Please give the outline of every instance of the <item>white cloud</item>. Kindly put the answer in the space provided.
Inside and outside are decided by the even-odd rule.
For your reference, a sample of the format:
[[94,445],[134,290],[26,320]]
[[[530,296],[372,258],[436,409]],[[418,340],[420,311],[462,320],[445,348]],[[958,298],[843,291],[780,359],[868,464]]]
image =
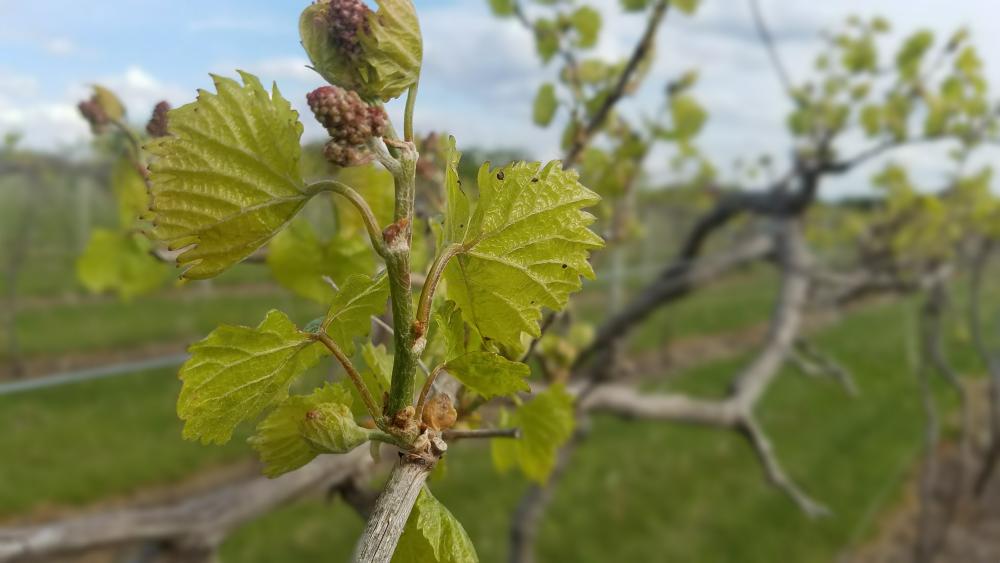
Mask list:
[[319,75],[309,67],[310,63],[305,57],[273,57],[263,59],[246,67],[246,70],[257,75],[266,80],[276,80],[280,84],[287,80],[301,82],[315,83],[319,81]]
[[[50,99],[38,97],[39,77],[4,73],[0,83],[0,132],[17,131],[24,133],[23,143],[28,146],[47,149],[86,142],[89,138],[89,127],[80,115],[76,106],[82,100],[90,96],[92,83],[79,83],[71,85],[63,93]],[[117,94],[128,110],[130,119],[137,124],[143,124],[155,104],[166,99],[176,106],[188,97],[186,89],[159,80],[141,67],[132,66],[117,74],[103,76],[93,82],[109,88]]]

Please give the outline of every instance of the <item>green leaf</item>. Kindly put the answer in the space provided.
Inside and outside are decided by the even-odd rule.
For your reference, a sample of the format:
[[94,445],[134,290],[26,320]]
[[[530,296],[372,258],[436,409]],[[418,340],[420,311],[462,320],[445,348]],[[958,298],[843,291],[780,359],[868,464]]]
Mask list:
[[876,105],[867,105],[862,110],[860,116],[860,121],[864,129],[867,136],[872,137],[876,135],[881,131],[882,123],[882,109]]
[[347,404],[337,403],[323,403],[307,412],[302,427],[302,435],[307,442],[318,451],[322,453],[346,453],[368,441],[370,431],[358,425],[350,408]]
[[515,13],[513,0],[489,0],[489,4],[493,14],[500,17],[504,17],[512,15]]
[[477,563],[478,557],[470,538],[458,520],[424,487],[421,491],[408,519],[393,558],[393,563]]
[[933,43],[934,37],[933,33],[929,30],[922,30],[915,33],[908,38],[898,53],[896,59],[897,68],[905,80],[915,78],[919,70],[924,55]]
[[332,339],[346,355],[351,356],[355,352],[354,339],[369,334],[372,316],[381,314],[385,309],[389,294],[388,277],[383,274],[374,279],[364,275],[353,275],[348,278],[334,298],[322,326]]
[[470,351],[480,350],[482,346],[482,339],[474,329],[467,331],[461,312],[453,301],[447,301],[436,310],[434,316],[435,338],[440,338],[444,346],[442,363],[452,360]]
[[707,113],[701,105],[690,95],[679,95],[671,98],[670,103],[672,117],[674,125],[674,133],[677,139],[682,140],[689,140],[698,134],[703,127],[707,119]]
[[178,258],[178,265],[188,268],[182,276],[191,279],[210,279],[245,258],[269,241],[303,206],[312,194],[307,193],[299,173],[300,139],[303,130],[297,114],[274,86],[270,97],[255,76],[241,72],[244,87],[229,78],[213,77],[218,94],[201,91],[197,100],[169,113],[169,135],[153,141],[146,146],[155,159],[151,167],[153,225],[152,237],[169,244],[171,249],[187,248]]
[[550,83],[545,83],[539,89],[534,100],[533,107],[533,119],[536,124],[543,127],[548,126],[551,122],[555,114],[558,107],[558,102],[555,91],[555,86]]
[[541,335],[538,324],[543,306],[555,310],[564,308],[571,293],[581,288],[580,276],[593,277],[594,273],[587,260],[589,250],[603,246],[602,239],[588,229],[595,217],[581,210],[601,201],[598,195],[579,184],[577,172],[563,170],[557,161],[543,167],[538,163],[516,163],[495,170],[487,163],[480,169],[478,181],[479,197],[474,208],[459,185],[454,167],[458,157],[453,153],[449,161],[445,234],[446,242],[461,245],[461,249],[444,270],[448,296],[459,306],[465,319],[485,338],[514,350],[520,346],[522,332],[534,336]]
[[[390,172],[373,164],[366,166],[343,168],[338,171],[336,179],[346,184],[355,187],[369,205],[379,225],[385,226],[393,222],[395,199],[394,180]],[[333,200],[336,204],[338,235],[345,237],[359,237],[367,242],[366,229],[363,221],[357,210],[346,198],[337,197]]]
[[621,0],[622,8],[627,12],[633,12],[645,10],[648,6],[651,0]]
[[123,120],[126,114],[126,110],[123,103],[120,100],[111,90],[99,85],[93,85],[94,98],[109,119],[116,120]]
[[122,157],[116,163],[112,172],[112,188],[118,207],[120,227],[127,229],[131,228],[137,220],[148,216],[149,200],[149,194],[144,180],[130,159]]
[[850,42],[844,49],[842,61],[845,68],[850,71],[855,73],[866,72],[873,72],[877,70],[878,62],[878,52],[874,41],[872,37],[866,36]]
[[529,478],[539,483],[545,484],[554,467],[558,450],[572,435],[574,424],[572,398],[562,385],[554,385],[518,408],[502,425],[506,427],[515,427],[520,429],[521,437],[517,440],[491,440],[492,458],[497,469],[504,472],[516,465]]
[[488,399],[499,396],[505,396],[520,392],[531,391],[526,379],[530,374],[530,368],[525,364],[508,360],[493,352],[481,351],[477,351],[464,354],[447,362],[444,369],[470,389]]
[[150,292],[160,287],[166,277],[167,267],[151,255],[151,247],[147,239],[128,233],[95,228],[83,253],[78,259],[76,265],[77,277],[87,290],[94,293],[113,291],[126,300]]
[[274,477],[302,467],[324,451],[307,440],[304,435],[304,426],[311,413],[321,405],[329,403],[341,406],[351,405],[351,395],[345,386],[327,383],[307,396],[293,396],[286,399],[258,424],[255,435],[248,439],[248,443],[257,451],[264,465],[264,474],[270,477]]
[[329,303],[336,292],[324,278],[328,278],[340,286],[352,275],[369,274],[375,270],[375,259],[364,237],[347,238],[336,236],[327,241],[320,241],[311,223],[303,220],[293,222],[290,227],[275,236],[268,248],[267,263],[273,276],[280,284],[302,296],[324,304]]
[[600,13],[595,9],[589,6],[582,6],[572,13],[570,17],[570,21],[577,33],[577,46],[581,48],[588,48],[592,47],[596,44],[599,37],[602,21]]
[[700,4],[700,0],[672,0],[671,5],[687,15],[691,15],[696,12]]
[[547,63],[558,52],[559,46],[559,35],[554,22],[548,19],[542,18],[535,22],[535,30],[536,48],[537,52],[543,61]]
[[377,99],[388,100],[398,97],[418,80],[422,62],[422,40],[418,18],[412,0],[376,0],[379,7],[377,13],[371,15],[368,20],[369,32],[361,35],[361,41],[365,62],[370,68],[368,79],[368,87]]
[[183,383],[177,406],[178,415],[185,423],[183,434],[186,439],[197,439],[205,443],[224,443],[229,440],[236,426],[243,420],[254,418],[264,410],[286,398],[290,382],[315,364],[326,351],[323,347],[298,330],[283,312],[271,310],[257,328],[221,325],[204,339],[188,348],[192,357],[182,366],[179,376]]

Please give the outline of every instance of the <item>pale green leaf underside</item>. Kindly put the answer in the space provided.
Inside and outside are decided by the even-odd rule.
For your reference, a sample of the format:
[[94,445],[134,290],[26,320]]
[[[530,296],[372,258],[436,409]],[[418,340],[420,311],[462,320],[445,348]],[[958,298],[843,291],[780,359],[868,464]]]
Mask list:
[[531,390],[526,380],[530,373],[530,368],[525,364],[508,360],[493,352],[478,351],[464,354],[448,362],[445,366],[446,371],[460,381],[467,387],[487,399]]
[[471,351],[477,351],[482,349],[482,339],[473,327],[468,327],[462,317],[461,312],[453,301],[446,301],[436,308],[433,317],[431,340],[428,346],[434,356],[435,364],[443,364]]
[[348,278],[334,298],[323,324],[323,328],[334,342],[350,357],[354,352],[354,338],[368,335],[371,325],[371,317],[384,312],[389,295],[388,278],[383,274],[374,279],[364,275],[353,275]]
[[521,332],[538,337],[542,306],[558,311],[565,307],[570,294],[581,288],[580,276],[592,278],[594,273],[588,261],[589,250],[603,246],[601,238],[588,229],[595,217],[581,210],[599,203],[600,197],[580,184],[576,172],[562,170],[558,161],[545,165],[518,162],[501,169],[491,169],[488,163],[481,167],[478,180],[479,198],[471,212],[466,196],[457,183],[457,175],[448,174],[447,191],[449,200],[445,221],[446,242],[462,244],[462,252],[451,260],[445,271],[448,296],[457,303],[467,321],[484,336],[512,349],[519,346]]
[[393,557],[392,563],[478,563],[478,557],[470,538],[458,520],[424,487],[421,491],[409,517]]
[[178,266],[186,268],[183,277],[194,279],[210,278],[250,255],[274,236],[301,208],[309,198],[299,172],[301,126],[297,113],[274,86],[270,96],[254,75],[241,72],[244,86],[231,79],[213,76],[218,94],[200,90],[198,100],[169,112],[169,136],[152,141],[147,147],[154,159],[151,166],[153,237],[167,243],[171,249],[187,248],[178,258]]
[[303,466],[323,452],[308,441],[303,435],[303,425],[312,410],[323,404],[330,403],[346,406],[351,404],[351,395],[345,386],[327,383],[324,387],[318,389],[309,395],[288,397],[258,424],[255,435],[247,441],[258,453],[265,466],[264,473],[270,477],[275,477]]
[[183,383],[177,406],[178,415],[185,423],[183,434],[186,439],[196,439],[206,443],[225,443],[230,439],[236,426],[244,420],[251,419],[286,397],[290,382],[316,363],[327,350],[297,329],[284,313],[272,310],[258,327],[220,326],[200,342],[189,347],[191,358],[182,366],[179,376]]
[[491,440],[491,449],[494,463],[500,471],[505,471],[517,465],[528,478],[543,484],[547,481],[555,464],[557,451],[570,437],[574,428],[573,399],[561,385],[554,385],[518,408],[509,418],[503,426],[520,428],[521,437],[519,440]]

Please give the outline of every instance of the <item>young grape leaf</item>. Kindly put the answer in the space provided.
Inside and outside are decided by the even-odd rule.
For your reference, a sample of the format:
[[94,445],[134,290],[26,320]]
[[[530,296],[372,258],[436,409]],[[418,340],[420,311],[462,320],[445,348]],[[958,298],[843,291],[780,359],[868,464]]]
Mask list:
[[254,75],[242,72],[243,86],[231,79],[213,76],[217,94],[201,90],[197,101],[169,112],[169,135],[150,142],[146,147],[154,159],[150,167],[153,222],[152,237],[167,243],[171,249],[187,248],[178,258],[178,265],[187,268],[181,276],[191,279],[210,279],[248,256],[271,239],[302,207],[312,195],[307,192],[299,173],[300,139],[303,129],[296,112],[275,86],[270,96]]
[[514,15],[515,9],[513,0],[488,0],[493,14],[499,17]]
[[389,294],[387,275],[382,274],[375,279],[362,275],[353,275],[348,278],[335,297],[323,322],[322,327],[347,356],[354,354],[354,339],[369,334],[371,324],[371,317],[382,313],[385,309]]
[[356,31],[357,45],[349,46],[330,30],[329,19],[336,16],[329,11],[337,8],[329,2],[316,2],[305,8],[300,17],[299,26],[301,42],[312,64],[312,68],[330,83],[355,91],[368,101],[386,101],[399,96],[415,82],[419,74],[422,61],[422,39],[415,9],[410,0],[377,0],[379,7],[377,12],[368,14],[368,18]]
[[544,127],[550,124],[555,114],[558,107],[558,102],[555,91],[555,86],[550,83],[545,83],[539,89],[536,95],[533,106],[533,121],[538,125]]
[[474,327],[468,327],[464,321],[461,313],[454,302],[446,301],[435,310],[433,318],[433,330],[430,344],[433,348],[438,360],[434,363],[445,363],[469,352],[482,349],[482,339]]
[[538,337],[542,306],[558,311],[565,307],[570,294],[581,288],[580,275],[593,279],[594,273],[587,260],[589,250],[603,246],[603,240],[587,228],[595,218],[581,209],[599,203],[600,197],[580,184],[576,172],[563,170],[557,161],[545,165],[519,162],[494,170],[487,162],[480,170],[478,180],[479,198],[474,207],[460,186],[455,168],[458,158],[452,139],[446,181],[448,198],[444,228],[446,243],[460,245],[461,249],[444,270],[448,296],[457,303],[465,318],[483,336],[511,349],[521,346],[521,332]]
[[470,538],[458,520],[424,487],[421,491],[407,521],[393,558],[393,563],[478,563],[478,557]]
[[[361,348],[361,354],[366,367],[360,373],[362,379],[366,386],[371,391],[377,402],[381,402],[390,387],[393,358],[384,345],[374,345],[369,341],[365,341]],[[369,414],[356,386],[350,385],[348,387],[353,398],[352,409],[355,415],[359,417],[365,417]]]
[[216,329],[203,340],[189,347],[191,357],[181,368],[179,376],[183,383],[177,406],[178,415],[185,423],[183,434],[186,439],[197,439],[205,443],[225,443],[230,439],[235,428],[241,421],[255,417],[264,410],[285,398],[291,381],[316,363],[327,350],[297,329],[284,313],[272,310],[256,328],[224,325]]
[[691,15],[695,13],[699,6],[701,0],[675,0],[670,4],[686,14]]
[[531,391],[526,379],[530,374],[530,368],[525,364],[508,360],[493,352],[477,351],[464,354],[447,362],[444,369],[470,389],[488,399],[499,396],[504,396],[525,391]]
[[379,8],[377,12],[369,16],[367,33],[360,34],[360,41],[364,51],[365,63],[370,66],[370,84],[377,89],[379,98],[386,100],[398,97],[418,80],[422,62],[423,47],[419,23],[415,8],[411,0],[375,0]]
[[676,139],[683,140],[689,140],[697,135],[701,131],[708,116],[704,109],[694,97],[685,94],[671,98],[670,106],[674,127],[673,133]]
[[304,437],[303,426],[312,411],[325,403],[341,406],[351,405],[351,394],[345,386],[327,383],[309,395],[288,397],[281,403],[263,420],[258,424],[255,435],[248,439],[248,443],[257,451],[264,465],[264,474],[270,477],[275,477],[303,466],[323,452]]
[[[393,221],[395,198],[394,180],[391,173],[385,169],[372,165],[343,168],[337,171],[336,180],[356,188],[369,205],[379,225],[385,226]],[[344,237],[357,237],[367,241],[366,228],[361,216],[353,205],[343,197],[335,197],[334,201],[337,215],[337,235]]]
[[497,469],[504,472],[517,465],[528,478],[542,484],[546,482],[555,464],[557,451],[570,437],[574,428],[573,399],[562,385],[554,385],[521,406],[503,422],[502,426],[520,428],[521,437],[517,440],[491,440],[492,458]]
[[329,303],[336,293],[335,288],[324,278],[328,278],[339,286],[345,283],[349,276],[359,274],[369,274],[375,270],[374,256],[365,238],[357,237],[347,238],[336,235],[327,241],[321,241],[311,223],[307,221],[295,221],[286,229],[275,236],[268,248],[267,263],[271,272],[279,283],[299,295],[321,303]]
[[167,268],[152,256],[148,240],[130,233],[113,231],[95,228],[85,250],[76,263],[77,277],[87,290],[96,293],[113,290],[126,300],[157,289],[166,279]]
[[117,96],[110,90],[97,84],[93,85],[94,98],[109,119],[116,120],[123,120],[126,114],[126,110],[124,105]]
[[599,34],[602,23],[600,12],[589,6],[583,6],[574,11],[570,17],[570,21],[577,33],[577,45],[581,48],[590,48],[594,46],[599,38]]

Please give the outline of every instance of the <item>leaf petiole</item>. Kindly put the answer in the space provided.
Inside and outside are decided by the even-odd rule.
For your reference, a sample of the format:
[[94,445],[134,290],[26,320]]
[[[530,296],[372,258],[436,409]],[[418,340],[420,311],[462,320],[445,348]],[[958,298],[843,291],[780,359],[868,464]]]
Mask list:
[[360,374],[340,348],[327,334],[321,332],[314,334],[310,333],[310,337],[317,341],[322,343],[334,356],[343,367],[351,380],[358,390],[361,397],[369,413],[379,427],[383,427],[383,417],[370,391],[364,382]]

